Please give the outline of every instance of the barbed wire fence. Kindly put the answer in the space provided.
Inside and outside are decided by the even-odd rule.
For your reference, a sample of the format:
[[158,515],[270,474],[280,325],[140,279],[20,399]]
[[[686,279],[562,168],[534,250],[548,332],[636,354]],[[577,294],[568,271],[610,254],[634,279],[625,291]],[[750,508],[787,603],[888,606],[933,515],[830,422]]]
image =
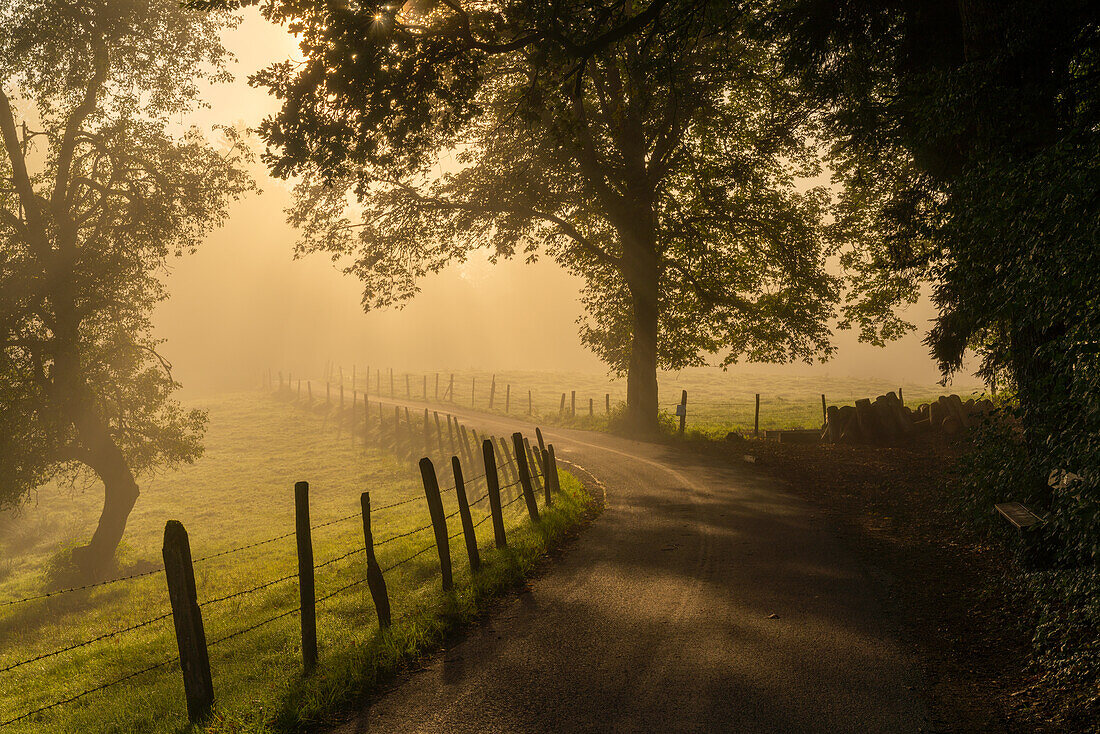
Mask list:
[[[450,541],[466,535],[472,570],[477,570],[475,529],[492,519],[497,547],[506,547],[503,510],[525,499],[531,522],[539,522],[537,487],[544,489],[544,507],[551,502],[552,492],[561,493],[552,445],[543,445],[540,430],[538,446],[531,445],[519,432],[512,435],[511,447],[503,437],[480,436],[448,415],[449,446],[445,443],[439,418],[431,422],[425,409],[421,432],[423,443],[416,445],[410,413],[406,410],[404,427],[399,407],[390,426],[380,419],[376,431],[372,431],[368,412],[360,430],[363,437],[412,456],[418,447],[437,457],[449,453],[453,467],[450,486],[439,488],[433,459],[426,455],[419,461],[426,493],[371,508],[368,492],[362,494],[360,511],[317,523],[309,523],[308,483],[296,484],[296,530],[193,558],[186,530],[176,521],[168,521],[165,530],[164,566],[134,574],[0,602],[0,608],[42,601],[165,574],[171,609],[135,623],[0,666],[0,676],[109,640],[125,636],[173,620],[178,654],[1,721],[2,729],[131,681],[140,676],[178,664],[182,671],[190,721],[204,720],[215,702],[207,650],[293,615],[303,617],[303,653],[306,670],[317,664],[315,606],[364,583],[370,587],[380,625],[389,626],[389,602],[383,576],[437,549],[445,591],[451,591]],[[293,537],[297,540],[300,570],[199,602],[194,581],[195,566]],[[206,641],[201,611],[298,580],[301,604]],[[312,559],[312,531],[357,519],[363,519],[364,543],[316,564]],[[414,528],[397,532],[375,542],[371,528],[373,515],[423,500],[427,503],[432,521]],[[360,555],[367,556],[366,573],[320,596],[314,592],[314,572]],[[375,550],[430,530],[434,531],[436,540],[381,568],[375,557]],[[444,515],[440,498],[443,492],[456,495],[458,509]],[[481,472],[467,480],[462,477],[461,465],[476,466],[475,456],[481,453]],[[466,498],[466,487],[482,483],[486,490],[470,502]],[[489,500],[489,512],[473,523],[469,512]],[[454,533],[447,533],[447,521],[461,515],[463,527]]]
[[[324,374],[325,398],[313,401],[312,381],[294,380],[291,373],[285,381],[282,373],[264,372],[262,383],[279,394],[309,404],[330,408],[338,403],[334,391],[338,394],[340,413],[345,408],[345,388],[349,388],[357,403],[361,392],[363,401],[398,400],[432,406],[458,407],[586,427],[609,421],[626,401],[621,388],[592,388],[557,392],[545,386],[529,388],[498,377],[496,373],[395,373],[393,369],[366,369],[365,378],[358,376],[354,367],[348,372],[330,362]],[[693,398],[689,407],[682,389],[680,399],[660,399],[657,409],[686,428],[689,421],[698,427],[712,429],[721,428],[755,436],[778,437],[779,432],[802,431],[806,433],[823,430],[827,405],[853,405],[862,396],[853,388],[834,386],[834,393],[814,396],[801,389],[792,395],[756,393],[741,399],[726,399],[707,389],[702,396]],[[904,402],[903,386],[895,390],[900,400]]]

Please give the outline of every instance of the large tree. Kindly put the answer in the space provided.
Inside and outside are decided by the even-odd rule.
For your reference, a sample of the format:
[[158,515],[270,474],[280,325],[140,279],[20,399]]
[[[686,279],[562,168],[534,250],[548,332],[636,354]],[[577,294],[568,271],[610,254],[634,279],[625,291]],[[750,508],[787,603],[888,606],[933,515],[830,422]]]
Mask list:
[[[939,314],[926,340],[947,375],[961,368],[967,351],[978,352],[985,375],[1013,389],[1019,401],[1036,502],[1052,511],[1050,527],[1060,529],[1073,560],[1100,560],[1100,452],[1096,451],[1100,432],[1100,216],[1100,4],[1076,0],[1053,5],[1035,0],[859,0],[840,4],[818,0],[762,1],[763,37],[783,46],[786,66],[808,97],[827,111],[824,121],[834,141],[831,159],[845,186],[838,222],[852,233],[871,303],[883,309],[912,294],[920,279],[931,279]],[[1085,483],[1068,492],[1048,488],[1048,472],[1068,468],[1084,477]]]
[[98,477],[105,490],[102,514],[92,539],[72,555],[84,573],[96,575],[108,570],[138,495],[137,475],[197,458],[206,415],[182,409],[171,397],[177,385],[151,331],[150,310],[166,296],[160,280],[170,258],[194,249],[209,228],[224,219],[227,203],[252,185],[240,165],[242,150],[231,130],[217,146],[178,121],[197,105],[200,84],[224,79],[226,54],[218,37],[229,16],[183,10],[175,0],[9,0],[0,5],[0,141],[0,401],[0,507],[16,505],[32,488],[57,477]]
[[821,221],[828,196],[801,181],[818,173],[806,107],[779,73],[768,48],[740,33],[743,16],[735,3],[698,0],[524,2],[517,0],[384,3],[282,2],[262,2],[267,17],[287,21],[300,36],[304,62],[276,64],[253,78],[283,101],[282,111],[262,125],[274,174],[301,177],[292,219],[305,233],[299,250],[346,256],[347,270],[364,280],[366,308],[395,304],[416,294],[421,277],[482,248],[495,257],[548,255],[583,279],[588,318],[581,336],[615,371],[627,374],[629,422],[644,431],[657,427],[657,369],[700,364],[709,352],[726,365],[742,358],[765,361],[809,359],[830,351],[828,323],[840,289],[824,267],[828,247]]

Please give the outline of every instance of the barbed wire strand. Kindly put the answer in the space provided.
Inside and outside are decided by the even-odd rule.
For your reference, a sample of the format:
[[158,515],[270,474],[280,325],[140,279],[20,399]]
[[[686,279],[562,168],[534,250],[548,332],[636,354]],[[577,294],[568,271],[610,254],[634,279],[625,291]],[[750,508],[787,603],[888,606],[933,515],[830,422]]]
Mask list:
[[49,658],[87,646],[99,641],[131,632],[146,627],[155,623],[172,617],[172,612],[167,612],[156,617],[146,620],[125,628],[105,633],[94,638],[14,663],[8,665],[0,669],[0,673],[4,673],[34,662]]
[[75,701],[86,696],[125,682],[138,676],[158,669],[179,661],[179,657],[175,656],[101,685],[84,691],[67,698],[30,711],[15,718],[0,722],[0,727],[5,727],[23,720],[35,715]]

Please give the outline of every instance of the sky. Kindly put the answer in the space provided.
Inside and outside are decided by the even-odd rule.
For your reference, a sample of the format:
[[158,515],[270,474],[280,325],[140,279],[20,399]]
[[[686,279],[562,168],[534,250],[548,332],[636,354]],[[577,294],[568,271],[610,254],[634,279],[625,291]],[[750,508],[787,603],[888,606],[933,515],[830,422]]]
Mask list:
[[[166,280],[171,296],[153,316],[157,335],[167,341],[163,348],[186,392],[199,393],[255,387],[265,369],[320,376],[326,363],[418,370],[471,369],[498,370],[537,369],[602,372],[605,367],[579,343],[577,319],[582,315],[578,292],[582,283],[545,258],[534,264],[505,260],[495,266],[475,259],[423,280],[421,293],[403,309],[363,313],[360,282],[342,272],[323,254],[294,260],[295,230],[285,222],[284,209],[291,202],[287,183],[271,179],[257,166],[261,191],[233,204],[226,225],[210,233],[197,252],[174,261]],[[213,123],[240,123],[252,127],[278,107],[264,90],[248,87],[247,76],[267,64],[301,56],[292,37],[248,10],[240,27],[225,33],[224,43],[236,56],[234,83],[209,88],[205,96],[210,108],[196,112],[190,121],[208,130]],[[730,369],[758,373],[836,377],[876,377],[905,383],[932,384],[940,377],[921,340],[935,311],[925,299],[905,312],[918,330],[882,349],[859,343],[852,332],[836,333],[837,354],[824,365],[739,365]]]

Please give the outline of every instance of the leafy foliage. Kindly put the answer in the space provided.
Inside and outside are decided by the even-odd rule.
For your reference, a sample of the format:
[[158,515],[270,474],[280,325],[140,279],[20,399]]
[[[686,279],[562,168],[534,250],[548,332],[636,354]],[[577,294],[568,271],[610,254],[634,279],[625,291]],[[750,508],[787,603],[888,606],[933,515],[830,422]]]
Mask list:
[[828,198],[822,189],[803,190],[802,182],[819,173],[807,109],[766,48],[741,32],[742,12],[733,4],[691,0],[460,3],[422,1],[402,5],[264,2],[264,13],[300,33],[305,62],[275,64],[252,79],[283,100],[282,110],[262,126],[275,175],[302,177],[291,219],[304,233],[298,252],[329,252],[365,283],[365,307],[393,306],[415,295],[422,277],[482,249],[497,257],[548,255],[585,280],[583,339],[616,373],[630,373],[629,406],[651,424],[656,418],[656,368],[701,364],[709,352],[726,364],[745,358],[761,361],[808,359],[830,351],[828,327],[840,285],[823,267],[830,244],[821,223]]
[[[0,414],[0,463],[5,469],[0,506],[16,504],[32,488],[60,474],[82,475],[89,468],[107,483],[109,474],[142,473],[192,460],[200,454],[205,414],[181,409],[171,396],[177,385],[152,333],[148,313],[166,294],[159,280],[170,258],[193,250],[207,230],[226,216],[226,203],[251,187],[239,164],[246,154],[235,131],[226,128],[215,147],[198,130],[180,130],[177,118],[195,107],[201,83],[227,79],[219,32],[231,20],[224,14],[205,15],[182,9],[171,0],[78,3],[61,0],[21,0],[0,5],[5,31],[0,43],[0,129],[4,146],[0,164]],[[124,467],[103,457],[120,455]]]

